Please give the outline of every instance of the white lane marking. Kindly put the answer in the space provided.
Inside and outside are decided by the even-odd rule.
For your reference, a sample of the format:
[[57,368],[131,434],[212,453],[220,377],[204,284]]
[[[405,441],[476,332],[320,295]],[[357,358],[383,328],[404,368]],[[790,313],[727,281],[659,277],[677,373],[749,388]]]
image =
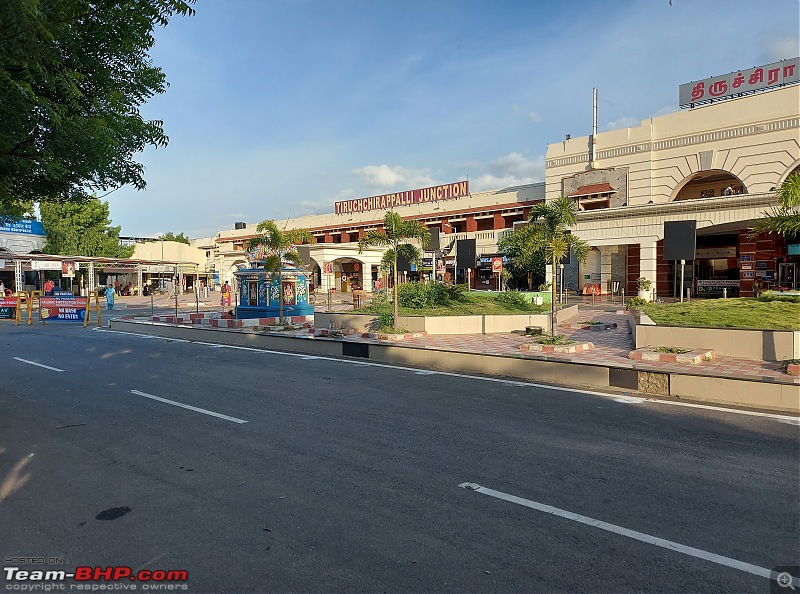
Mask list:
[[28,364],[43,368],[57,372],[64,372],[65,370],[53,367],[32,361],[24,359],[17,357],[12,357],[16,360]]
[[[460,487],[546,513],[620,535],[649,544],[688,555],[759,576],[771,579],[776,579],[778,574],[772,570],[713,553],[636,531],[586,516],[484,487],[474,483],[464,483],[457,485]],[[800,577],[792,579],[800,586]]]
[[743,415],[770,418],[785,423],[795,425],[800,425],[800,417],[796,417],[788,415],[781,415],[777,414],[726,408],[710,405],[706,405],[682,402],[677,402],[664,400],[648,399],[647,401],[653,403],[711,410]]
[[130,390],[131,393],[164,403],[183,408],[208,415],[233,422],[241,424],[248,422],[248,421],[214,412],[212,411],[166,399],[146,393],[136,390]]
[[190,343],[190,340],[166,337],[151,334],[127,332],[125,331],[116,331],[109,329],[94,327],[92,330],[96,332],[106,333],[125,334],[130,336],[134,336],[145,339],[160,340],[179,343]]
[[[665,404],[682,407],[695,408],[769,419],[792,425],[800,425],[800,417],[770,413],[765,413],[684,402],[653,399],[645,396],[639,397],[633,396],[627,397],[617,394],[514,380],[431,370],[422,370],[415,368],[365,361],[355,361],[326,356],[313,356],[314,359],[329,361],[345,364],[367,366],[413,372],[422,375],[438,375],[450,377],[499,383],[505,385],[528,388],[537,388],[563,392],[592,395],[613,399],[621,403]],[[296,357],[307,360],[312,357],[307,354],[286,352],[230,345],[173,339],[168,339],[177,342],[192,342],[216,348],[226,348],[259,353]],[[97,329],[101,331],[145,337],[153,337],[154,335],[139,334],[129,332]]]

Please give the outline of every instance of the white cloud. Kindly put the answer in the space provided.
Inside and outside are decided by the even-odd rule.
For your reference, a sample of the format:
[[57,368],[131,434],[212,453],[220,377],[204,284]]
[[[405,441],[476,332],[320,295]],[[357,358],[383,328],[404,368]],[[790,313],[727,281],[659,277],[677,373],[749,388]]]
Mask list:
[[793,58],[798,56],[798,48],[800,48],[800,37],[796,36],[789,36],[775,39],[770,39],[766,44],[767,59],[776,61]]
[[473,172],[478,171],[477,175],[470,177],[470,188],[476,191],[492,190],[506,187],[533,183],[544,179],[545,160],[543,155],[532,158],[528,158],[517,152],[502,156],[488,163],[470,163],[469,167]]
[[529,112],[526,118],[535,123],[538,123],[543,121],[541,116],[537,113],[535,112]]
[[414,188],[434,185],[437,183],[430,176],[429,169],[411,169],[400,166],[391,167],[386,164],[381,165],[370,165],[356,169],[353,172],[362,182],[371,187],[380,189],[384,191],[403,188]]
[[635,127],[641,123],[641,119],[630,116],[623,116],[615,120],[609,122],[602,128],[605,130],[612,130],[624,128]]

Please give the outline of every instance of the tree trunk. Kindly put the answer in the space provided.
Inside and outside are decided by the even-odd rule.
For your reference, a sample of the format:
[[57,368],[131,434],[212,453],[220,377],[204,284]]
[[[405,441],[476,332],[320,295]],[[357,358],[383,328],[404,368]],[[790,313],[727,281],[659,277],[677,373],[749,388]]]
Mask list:
[[552,263],[551,299],[551,336],[555,336],[555,330],[557,326],[557,309],[556,305],[557,287],[557,264],[554,256]]
[[278,274],[279,286],[279,324],[283,324],[283,308],[284,296],[282,282],[282,270],[279,270]]
[[397,259],[395,259],[393,267],[393,275],[394,279],[393,292],[393,325],[396,329],[398,322],[399,311],[398,302],[398,278],[397,263]]

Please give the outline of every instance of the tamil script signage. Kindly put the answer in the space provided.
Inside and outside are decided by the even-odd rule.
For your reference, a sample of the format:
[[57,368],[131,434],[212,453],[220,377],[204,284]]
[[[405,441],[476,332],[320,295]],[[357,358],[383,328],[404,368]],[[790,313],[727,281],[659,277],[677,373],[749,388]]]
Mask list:
[[38,235],[45,236],[46,234],[42,223],[38,221],[34,221],[26,219],[10,220],[4,220],[0,219],[0,232],[16,233],[30,235]]
[[736,71],[723,75],[683,84],[679,86],[679,107],[685,107],[720,99],[729,98],[745,93],[749,93],[788,84],[800,82],[800,58],[793,58],[749,69]]
[[371,197],[335,202],[335,214],[341,214],[376,210],[388,210],[396,207],[455,199],[469,195],[468,181],[461,181],[457,182],[419,189],[380,195]]
[[39,297],[39,311],[41,320],[54,321],[84,321],[87,305],[88,297],[76,297],[72,296],[66,297],[58,296],[60,297]]

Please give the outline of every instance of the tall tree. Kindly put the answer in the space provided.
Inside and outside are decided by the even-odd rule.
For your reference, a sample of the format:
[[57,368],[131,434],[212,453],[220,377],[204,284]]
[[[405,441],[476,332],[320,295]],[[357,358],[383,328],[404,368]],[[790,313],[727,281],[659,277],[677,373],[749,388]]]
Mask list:
[[158,237],[159,240],[166,241],[170,241],[179,242],[187,245],[191,244],[189,238],[185,236],[183,232],[177,235],[170,231]]
[[778,188],[776,193],[781,205],[772,208],[770,212],[765,212],[763,219],[759,220],[753,228],[754,234],[763,233],[775,233],[786,236],[800,236],[800,170],[796,170],[790,174]]
[[539,284],[545,279],[546,263],[544,254],[538,251],[534,251],[526,240],[527,234],[524,227],[514,231],[503,237],[498,241],[498,250],[508,257],[508,270],[518,287],[525,286],[530,290],[535,282]]
[[128,258],[132,256],[135,247],[119,245],[120,226],[111,226],[110,214],[108,202],[102,202],[96,196],[81,202],[47,202],[40,205],[41,215],[47,238],[43,252],[51,254],[122,258]]
[[556,297],[558,293],[557,286],[557,271],[558,263],[572,250],[579,262],[584,262],[590,249],[588,244],[573,234],[568,232],[568,228],[575,225],[577,221],[577,213],[574,201],[563,196],[549,202],[542,202],[532,207],[529,217],[529,224],[518,231],[522,234],[521,242],[526,245],[526,252],[539,253],[552,265],[551,292],[551,336],[555,334],[557,319]]
[[105,190],[131,184],[138,189],[144,189],[143,166],[132,158],[147,146],[165,146],[168,139],[159,120],[146,121],[138,110],[149,98],[166,90],[165,74],[151,63],[148,53],[154,43],[153,28],[166,25],[173,15],[191,15],[193,0],[1,0],[0,5],[0,177],[0,213],[18,214],[20,200],[82,199],[86,190]]
[[393,308],[394,324],[396,324],[399,315],[398,298],[398,277],[397,264],[398,254],[402,254],[409,263],[419,263],[421,258],[421,251],[417,246],[409,242],[409,240],[418,242],[423,246],[430,241],[431,234],[428,228],[421,222],[414,220],[403,220],[400,215],[392,211],[387,211],[384,216],[383,230],[369,230],[359,240],[359,254],[367,247],[388,247],[383,256],[382,261],[391,266],[393,277]]
[[258,224],[256,229],[259,234],[248,241],[248,250],[260,251],[263,256],[263,267],[267,272],[278,275],[279,287],[279,317],[283,320],[284,290],[283,292],[282,273],[285,262],[301,269],[304,264],[295,246],[304,243],[314,243],[315,239],[309,231],[304,229],[281,230],[273,220],[265,220]]

